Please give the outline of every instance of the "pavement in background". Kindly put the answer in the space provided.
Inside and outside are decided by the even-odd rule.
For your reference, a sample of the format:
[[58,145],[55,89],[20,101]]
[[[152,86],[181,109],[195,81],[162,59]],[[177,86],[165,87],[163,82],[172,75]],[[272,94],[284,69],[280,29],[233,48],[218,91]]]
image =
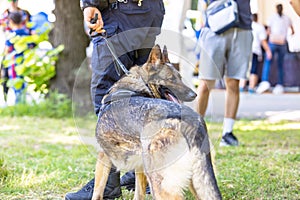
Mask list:
[[[250,94],[245,92],[241,94],[240,99],[240,103],[237,115],[237,118],[260,119],[267,119],[273,121],[289,120],[294,121],[300,121],[300,93],[292,92],[294,93],[286,93],[279,95],[275,95],[271,93],[257,94]],[[206,113],[206,117],[213,121],[219,121],[223,119],[224,111],[225,94],[225,90],[216,89],[211,92],[208,108]],[[2,86],[0,86],[0,107],[4,107],[4,103]],[[14,96],[10,90],[9,99],[9,106],[13,105],[14,100]],[[196,101],[185,104],[196,110]]]
[[[257,94],[250,94],[245,92],[241,94],[240,99],[240,103],[237,115],[237,118],[260,119],[267,119],[273,121],[289,120],[294,121],[300,121],[300,93],[286,93],[279,95],[275,95],[271,93]],[[206,116],[212,120],[217,121],[223,118],[224,112],[225,90],[212,90],[207,111]],[[195,109],[196,102],[191,103],[193,104],[188,104]]]

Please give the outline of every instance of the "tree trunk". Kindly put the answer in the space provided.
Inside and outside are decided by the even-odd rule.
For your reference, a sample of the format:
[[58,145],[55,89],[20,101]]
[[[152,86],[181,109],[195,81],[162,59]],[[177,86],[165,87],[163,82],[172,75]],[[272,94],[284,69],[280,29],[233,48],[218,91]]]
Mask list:
[[65,46],[64,50],[59,56],[56,66],[56,76],[51,81],[50,90],[58,90],[59,93],[67,94],[72,99],[74,115],[85,115],[91,113],[93,110],[90,93],[90,87],[91,71],[89,65],[89,61],[86,57],[86,48],[89,43],[89,39],[84,30],[83,19],[83,14],[79,5],[79,1],[55,0],[55,8],[54,13],[56,17],[56,20],[54,24],[54,28],[50,36],[50,40],[55,47],[61,44]]
[[[50,41],[55,47],[62,44],[66,47],[59,56],[56,66],[56,76],[51,80],[51,84],[50,89],[52,90],[56,89],[58,92],[66,94],[70,97],[72,97],[76,75],[77,71],[81,65],[85,61],[86,55],[86,47],[88,46],[89,40],[84,30],[83,21],[83,14],[81,10],[79,5],[79,1],[55,0],[55,8],[54,13],[56,17],[56,20],[54,24],[54,28],[50,36]],[[89,94],[89,80],[88,83],[82,86]]]

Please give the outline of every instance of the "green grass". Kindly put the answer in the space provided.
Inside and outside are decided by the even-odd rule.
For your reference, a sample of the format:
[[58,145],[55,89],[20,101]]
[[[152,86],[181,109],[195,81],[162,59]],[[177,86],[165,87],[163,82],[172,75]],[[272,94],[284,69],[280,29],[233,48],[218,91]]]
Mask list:
[[[43,117],[17,117],[1,116],[0,135],[0,200],[27,199],[63,199],[66,193],[77,190],[92,178],[96,159],[96,151],[94,147],[85,143],[84,137],[92,137],[94,134],[95,118],[84,119],[62,118],[58,119]],[[272,123],[263,120],[253,121],[241,120],[236,123],[235,132],[241,142],[241,146],[233,148],[222,148],[218,146],[221,129],[221,123],[208,123],[209,133],[216,152],[215,159],[216,174],[222,195],[226,199],[300,199],[300,126],[299,122],[284,122]],[[123,190],[123,199],[132,199],[133,194]],[[187,192],[186,199],[193,199]]]
[[300,199],[300,181],[300,156],[299,152],[300,142],[300,124],[284,122],[274,124],[263,121],[243,121],[238,124],[238,136],[242,143],[242,146],[237,148],[219,148],[216,159],[218,168],[218,176],[219,184],[225,199]]
[[[8,116],[12,117],[17,116],[23,116],[44,117],[59,118],[72,117],[72,101],[65,95],[54,91],[54,92],[49,93],[49,95],[45,98],[41,98],[41,101],[37,103],[35,102],[30,103],[32,104],[20,103],[13,106],[8,106],[4,108],[0,108],[0,116]],[[1,92],[0,95],[1,97]]]

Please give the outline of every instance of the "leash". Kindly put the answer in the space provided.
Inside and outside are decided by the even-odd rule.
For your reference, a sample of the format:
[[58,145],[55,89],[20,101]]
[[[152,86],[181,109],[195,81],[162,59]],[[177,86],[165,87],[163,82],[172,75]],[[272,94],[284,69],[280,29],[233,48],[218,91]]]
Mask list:
[[[127,75],[130,74],[129,70],[128,70],[115,53],[115,50],[112,44],[108,39],[107,41],[107,34],[106,30],[103,29],[103,32],[94,34],[91,34],[95,31],[92,29],[91,28],[89,33],[92,38],[97,37],[99,36],[103,38],[108,48],[114,59],[113,58],[115,69],[118,75],[120,76],[122,71]],[[91,24],[95,24],[97,22],[98,18],[98,13],[96,13],[94,18],[92,18],[90,22]]]

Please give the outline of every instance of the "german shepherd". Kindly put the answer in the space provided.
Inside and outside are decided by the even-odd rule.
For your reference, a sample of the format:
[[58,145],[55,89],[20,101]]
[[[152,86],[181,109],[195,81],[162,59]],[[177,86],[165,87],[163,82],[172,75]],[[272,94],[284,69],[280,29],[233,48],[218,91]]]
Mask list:
[[136,66],[132,67],[129,74],[124,76],[114,84],[103,100],[104,105],[99,115],[96,130],[96,137],[101,149],[97,159],[93,200],[103,199],[104,190],[112,164],[120,170],[136,170],[136,179],[134,200],[144,199],[147,182],[148,182],[154,199],[163,200],[170,199],[175,200],[184,199],[184,189],[189,188],[193,195],[198,199],[210,200],[221,199],[221,196],[214,173],[211,159],[209,142],[206,125],[202,117],[187,106],[180,104],[179,101],[193,101],[197,95],[182,82],[180,74],[169,62],[166,47],[162,53],[160,48],[157,44],[150,53],[148,61],[141,67]]

